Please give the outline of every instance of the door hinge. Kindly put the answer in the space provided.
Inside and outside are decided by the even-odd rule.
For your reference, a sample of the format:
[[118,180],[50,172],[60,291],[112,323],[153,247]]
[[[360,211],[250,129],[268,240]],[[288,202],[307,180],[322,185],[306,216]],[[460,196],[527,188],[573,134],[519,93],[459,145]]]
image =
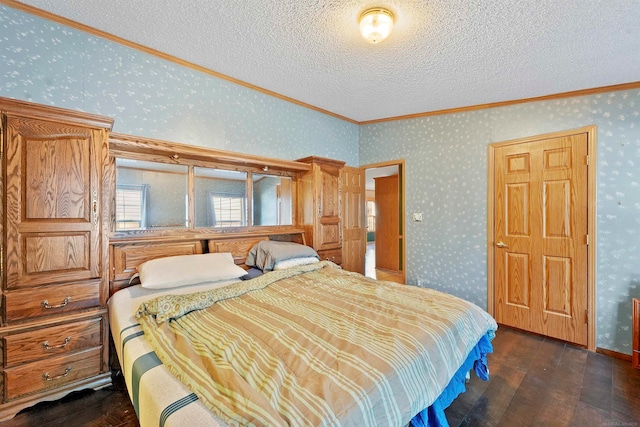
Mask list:
[[586,324],[590,323],[589,322],[589,315],[588,310],[585,310],[585,319],[584,319]]
[[589,155],[584,156],[586,157],[586,165],[589,166]]
[[586,234],[585,239],[587,247],[589,244],[589,234]]

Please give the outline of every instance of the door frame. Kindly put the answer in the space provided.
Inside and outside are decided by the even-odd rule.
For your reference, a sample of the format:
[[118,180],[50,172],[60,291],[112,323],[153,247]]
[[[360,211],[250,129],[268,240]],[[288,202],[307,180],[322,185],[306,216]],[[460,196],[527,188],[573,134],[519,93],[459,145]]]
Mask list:
[[588,146],[587,151],[588,155],[587,172],[587,232],[588,236],[587,255],[587,308],[588,312],[587,339],[587,350],[596,351],[595,335],[596,331],[596,195],[596,148],[597,126],[591,125],[575,129],[556,132],[494,143],[488,145],[488,162],[487,229],[487,310],[491,315],[495,315],[495,283],[494,276],[495,248],[493,237],[495,232],[494,223],[495,210],[493,197],[495,192],[495,148],[506,146],[532,142],[545,139],[564,137],[572,135],[586,133]]
[[[406,182],[405,178],[406,170],[405,160],[402,159],[383,162],[364,165],[360,165],[360,169],[364,171],[366,178],[366,170],[371,169],[390,166],[398,166],[399,171],[398,174],[400,190],[399,195],[401,202],[402,215],[399,215],[399,227],[401,231],[400,236],[402,243],[400,250],[402,258],[402,267],[401,271],[402,275],[402,283],[406,283],[407,258],[406,257],[406,223],[405,219],[406,211]],[[366,209],[366,196],[365,199],[365,204],[364,209]],[[366,182],[365,184],[365,193],[366,191]]]

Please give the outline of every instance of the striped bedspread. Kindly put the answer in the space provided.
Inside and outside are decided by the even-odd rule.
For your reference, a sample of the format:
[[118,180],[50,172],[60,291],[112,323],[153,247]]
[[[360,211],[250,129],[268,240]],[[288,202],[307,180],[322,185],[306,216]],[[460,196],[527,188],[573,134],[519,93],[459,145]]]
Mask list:
[[498,327],[489,315],[471,303],[437,291],[371,280],[333,267],[331,263],[322,263],[274,272],[252,280],[209,291],[186,295],[165,295],[141,304],[138,316],[146,337],[163,364],[200,399],[205,406],[230,425],[301,425],[406,426],[418,412],[434,402],[480,338]]

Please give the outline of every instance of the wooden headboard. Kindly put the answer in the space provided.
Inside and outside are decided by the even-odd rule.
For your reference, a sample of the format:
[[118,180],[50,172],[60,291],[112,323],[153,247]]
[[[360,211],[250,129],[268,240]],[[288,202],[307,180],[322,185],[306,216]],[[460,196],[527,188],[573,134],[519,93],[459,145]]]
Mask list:
[[215,235],[211,234],[204,239],[188,237],[184,238],[174,237],[155,241],[145,240],[129,240],[120,242],[114,241],[110,242],[110,295],[121,289],[128,287],[131,278],[137,271],[137,267],[143,263],[153,259],[172,256],[219,252],[228,252],[232,254],[235,263],[245,268],[245,260],[251,248],[258,242],[264,240],[290,241],[302,244],[307,244],[303,230],[279,231],[240,233],[222,233]]
[[302,244],[306,244],[303,231],[297,231],[296,232],[283,234],[255,234],[228,236],[222,236],[207,240],[207,245],[209,252],[227,252],[231,253],[236,264],[246,267],[244,263],[251,248],[260,241],[267,240],[288,241]]

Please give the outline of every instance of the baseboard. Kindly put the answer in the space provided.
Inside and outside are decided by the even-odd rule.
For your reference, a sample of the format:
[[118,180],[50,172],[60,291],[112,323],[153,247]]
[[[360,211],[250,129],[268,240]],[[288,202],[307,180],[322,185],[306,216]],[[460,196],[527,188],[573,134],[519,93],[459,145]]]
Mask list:
[[626,361],[631,362],[632,358],[632,356],[614,351],[601,348],[596,348],[596,352],[604,355],[619,359]]

